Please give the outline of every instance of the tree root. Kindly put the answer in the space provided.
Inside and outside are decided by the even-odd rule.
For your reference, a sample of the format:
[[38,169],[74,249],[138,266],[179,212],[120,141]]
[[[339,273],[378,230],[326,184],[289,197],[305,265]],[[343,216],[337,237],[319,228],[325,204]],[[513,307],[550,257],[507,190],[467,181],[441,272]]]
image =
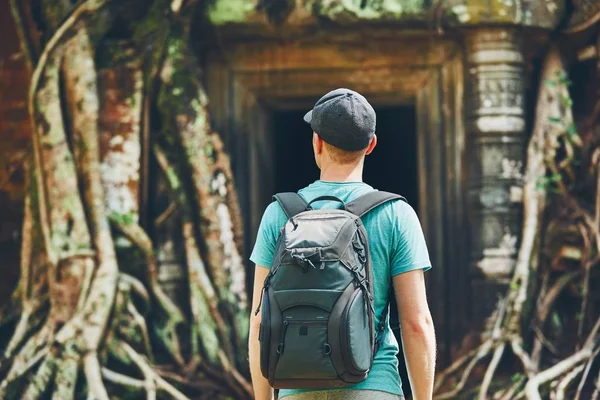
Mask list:
[[574,400],[579,400],[581,395],[582,390],[594,360],[597,358],[598,354],[600,354],[600,346],[592,355],[590,359],[585,367],[580,383],[578,386],[575,398]]
[[466,384],[468,379],[471,372],[478,362],[487,356],[493,347],[493,343],[491,339],[483,343],[477,350],[474,355],[470,360],[462,374],[461,379],[453,390],[444,393],[439,395],[435,395],[433,399],[438,400],[453,399],[462,391]]
[[156,261],[152,247],[152,242],[143,229],[138,224],[125,224],[121,221],[111,218],[114,227],[135,245],[139,248],[145,258],[147,267],[146,278],[151,289],[153,298],[157,303],[162,314],[162,322],[159,322],[155,327],[159,336],[164,338],[169,336],[170,340],[164,340],[164,343],[168,346],[167,350],[173,359],[180,367],[184,367],[185,363],[181,353],[181,346],[178,339],[178,326],[184,326],[186,320],[180,310],[164,292],[158,283],[156,268]]
[[599,374],[597,378],[594,383],[595,383],[595,388],[591,398],[591,400],[598,400],[598,398],[600,394],[600,371]]
[[[252,397],[253,390],[251,386],[230,360],[235,360],[232,343],[229,341],[230,335],[226,327],[225,320],[219,310],[218,296],[199,251],[195,238],[192,224],[188,217],[184,219],[182,230],[188,268],[188,280],[190,288],[192,313],[194,318],[193,331],[193,343],[200,341],[203,345],[204,352],[212,363],[219,363],[225,373],[225,377],[231,388],[236,394],[238,398]],[[155,152],[158,163],[167,177],[173,170],[164,152],[157,146]],[[171,189],[176,193],[175,197],[181,198],[181,188],[176,181],[170,181]],[[186,215],[190,214],[188,204],[183,205]],[[210,322],[206,319],[207,311],[212,318]],[[194,358],[198,359],[199,355],[195,354]],[[207,325],[207,329],[201,328]],[[218,337],[215,333],[219,333]]]
[[25,390],[23,396],[24,399],[35,399],[39,398],[44,394],[56,372],[56,359],[52,353],[49,353],[42,362],[34,376]]
[[570,373],[566,374],[563,378],[558,384],[556,390],[554,400],[565,400],[565,393],[568,388],[572,383],[575,378],[585,369],[585,365],[580,365],[573,369]]
[[456,360],[453,364],[443,371],[436,377],[433,390],[435,394],[442,386],[446,379],[452,374],[461,368],[475,356],[479,351],[481,347],[473,349],[467,354]]
[[[235,384],[242,389],[241,394],[244,396],[240,398],[244,398],[247,396],[252,399],[253,395],[253,388],[248,382],[231,363],[227,358],[221,349],[219,352],[219,358],[228,376],[231,375]],[[241,390],[236,390],[239,392]]]
[[[98,127],[100,109],[94,51],[83,20],[105,5],[109,0],[84,0],[68,11],[68,2],[42,3],[48,40],[33,70],[29,98],[29,110],[33,128],[33,161],[26,211],[19,292],[22,312],[0,365],[0,399],[8,395],[30,399],[44,398],[61,399],[75,398],[79,387],[86,389],[88,399],[109,400],[112,389],[145,393],[148,400],[162,396],[182,400],[189,398],[160,375],[160,369],[153,365],[155,345],[164,347],[178,367],[169,379],[193,390],[232,394],[238,399],[252,398],[252,387],[238,369],[245,359],[240,343],[246,344],[247,320],[243,264],[241,260],[241,225],[229,163],[217,134],[210,130],[206,100],[202,86],[194,77],[191,86],[177,80],[175,87],[193,87],[195,119],[183,124],[179,114],[172,122],[181,129],[177,134],[178,146],[186,151],[186,165],[194,172],[198,185],[189,191],[199,195],[201,208],[185,206],[200,213],[202,218],[186,220],[183,230],[187,238],[186,255],[195,272],[188,276],[190,290],[195,293],[192,305],[194,315],[190,318],[165,294],[158,281],[154,245],[146,232],[136,223],[110,218],[105,187],[100,172],[101,160]],[[147,270],[125,269],[133,275],[120,272],[111,223],[117,233],[132,242],[131,252],[140,250]],[[195,331],[193,341],[203,344],[192,364],[186,364],[180,339],[186,332]],[[191,375],[203,372],[214,375],[214,382],[192,382],[184,385],[183,374]],[[212,324],[215,342],[207,342],[206,326]],[[202,143],[194,142],[193,128],[200,128]],[[39,317],[40,310],[50,304],[45,320]],[[174,205],[161,219],[170,218]],[[182,54],[170,54],[177,63]],[[188,71],[187,61],[177,66]],[[150,99],[146,98],[147,112],[151,109]],[[193,201],[193,194],[183,201]]]
[[110,399],[101,378],[101,370],[100,365],[97,354],[91,352],[86,354],[83,358],[83,362],[86,379],[88,383],[90,393],[98,400],[110,400]]
[[53,396],[53,400],[68,399],[74,399],[77,379],[79,374],[79,365],[76,351],[72,347],[68,347],[62,357],[57,360],[56,367],[56,374],[54,380],[54,384],[55,390]]
[[[200,326],[202,315],[198,308],[199,302],[206,303],[213,321],[216,325],[219,337],[214,339],[219,340],[225,350],[226,357],[230,359],[234,359],[233,347],[228,339],[229,333],[226,328],[224,320],[219,311],[216,292],[209,278],[195,242],[192,224],[189,222],[184,222],[183,231],[184,240],[188,265],[189,283],[192,288],[192,308],[195,320],[195,326]],[[203,298],[197,298],[196,292]],[[203,340],[201,336],[194,340]]]
[[515,337],[510,341],[513,352],[519,359],[521,361],[523,368],[525,372],[528,377],[532,375],[537,369],[537,368],[534,364],[531,359],[522,347],[521,343],[523,339],[519,336]]
[[[537,328],[542,329],[553,304],[558,296],[566,286],[576,278],[581,275],[581,271],[574,271],[563,276],[558,279],[544,297],[537,309],[536,319],[535,323]],[[535,338],[531,357],[535,366],[539,365],[544,338],[538,336],[543,335],[541,332]]]
[[102,373],[102,377],[107,381],[119,385],[126,386],[126,387],[141,391],[146,389],[146,385],[144,381],[133,378],[111,370],[105,367],[102,367],[101,371]]
[[496,347],[493,354],[492,359],[485,374],[479,393],[479,400],[485,400],[487,397],[487,393],[495,372],[497,368],[504,351],[506,343],[502,343]]
[[155,391],[157,388],[163,390],[177,400],[189,400],[187,397],[167,382],[155,372],[153,368],[130,346],[126,343],[121,343],[126,353],[139,368],[145,377],[146,387],[149,400],[153,395],[155,398]]
[[178,162],[173,162],[174,167],[183,172],[178,176],[186,176],[190,178],[181,180],[190,187],[193,216],[197,222],[197,240],[206,269],[217,290],[220,306],[225,312],[224,319],[230,321],[231,331],[229,335],[238,350],[235,362],[240,363],[246,358],[242,349],[246,348],[248,329],[248,304],[245,286],[245,272],[239,248],[237,228],[234,224],[238,208],[231,208],[228,202],[228,192],[233,189],[231,176],[227,176],[228,168],[226,157],[222,157],[216,150],[220,143],[214,140],[211,127],[206,94],[200,81],[196,79],[183,83],[178,74],[184,74],[193,77],[199,76],[199,70],[190,47],[184,39],[186,32],[184,24],[175,24],[167,40],[168,53],[159,75],[162,83],[158,98],[158,105],[164,124],[164,141],[177,143],[170,147],[180,155]]
[[526,377],[519,377],[513,384],[513,385],[509,387],[499,400],[508,400],[513,399],[518,390],[519,390],[525,381]]
[[554,366],[537,374],[528,381],[525,390],[528,400],[541,400],[541,397],[539,393],[539,387],[540,385],[555,379],[568,372],[590,358],[592,353],[590,349],[583,349],[558,363]]

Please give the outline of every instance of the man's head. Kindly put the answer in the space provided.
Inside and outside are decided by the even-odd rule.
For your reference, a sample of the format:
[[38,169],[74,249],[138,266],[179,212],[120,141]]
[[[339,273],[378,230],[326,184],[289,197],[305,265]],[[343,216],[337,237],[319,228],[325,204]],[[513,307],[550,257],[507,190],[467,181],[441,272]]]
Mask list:
[[366,155],[371,153],[376,144],[375,130],[376,126],[376,117],[374,109],[364,97],[358,93],[349,89],[340,88],[326,94],[318,100],[311,111],[304,116],[304,120],[311,125],[313,132],[313,145],[317,164],[321,167],[323,157],[334,163],[342,165],[361,163]]

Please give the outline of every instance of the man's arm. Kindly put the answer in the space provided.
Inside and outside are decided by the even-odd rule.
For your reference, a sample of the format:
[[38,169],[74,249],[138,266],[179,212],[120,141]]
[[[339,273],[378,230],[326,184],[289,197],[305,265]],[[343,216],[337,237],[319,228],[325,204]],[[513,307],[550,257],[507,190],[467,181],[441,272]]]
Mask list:
[[268,268],[259,265],[255,265],[255,272],[253,290],[253,297],[250,321],[249,344],[249,359],[252,382],[255,398],[257,400],[272,400],[274,397],[274,391],[270,386],[267,379],[263,377],[260,368],[260,347],[258,339],[260,327],[262,310],[255,316],[255,311],[259,305],[263,283],[269,271]]
[[431,400],[432,396],[435,367],[436,349],[436,343],[433,323],[426,296],[423,269],[418,269],[395,275],[393,279],[397,302],[403,347],[414,400]]

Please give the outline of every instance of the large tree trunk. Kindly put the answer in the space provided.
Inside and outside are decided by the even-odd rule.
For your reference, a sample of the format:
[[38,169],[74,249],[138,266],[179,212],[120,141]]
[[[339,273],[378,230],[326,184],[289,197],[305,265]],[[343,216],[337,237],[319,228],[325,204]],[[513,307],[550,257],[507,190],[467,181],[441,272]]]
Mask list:
[[[242,253],[241,222],[229,160],[217,133],[212,130],[199,68],[188,40],[192,2],[129,2],[146,13],[131,13],[132,7],[98,0],[77,3],[76,9],[69,0],[43,0],[34,14],[42,15],[45,42],[35,47],[34,33],[22,30],[22,40],[33,67],[29,108],[34,129],[23,235],[20,284],[14,297],[21,310],[21,319],[2,335],[12,335],[0,361],[0,398],[109,398],[144,394],[150,399],[160,394],[167,398],[252,398],[246,363],[248,309]],[[130,14],[129,37],[116,39],[103,36]],[[12,3],[19,23],[31,7]],[[34,48],[43,48],[41,55],[31,54]]]

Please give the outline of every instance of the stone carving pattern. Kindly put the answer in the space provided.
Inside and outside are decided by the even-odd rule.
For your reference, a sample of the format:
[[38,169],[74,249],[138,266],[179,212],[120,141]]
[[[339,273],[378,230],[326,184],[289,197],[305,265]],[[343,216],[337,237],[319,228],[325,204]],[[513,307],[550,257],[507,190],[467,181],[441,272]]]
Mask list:
[[502,281],[509,276],[514,265],[520,229],[518,216],[521,205],[521,191],[524,149],[525,118],[524,99],[524,66],[519,37],[515,31],[497,28],[476,31],[467,39],[467,70],[469,77],[466,103],[468,107],[467,126],[470,143],[474,150],[468,153],[471,158],[469,209],[471,215],[473,234],[480,239],[473,242],[472,252],[474,264],[487,278]]

